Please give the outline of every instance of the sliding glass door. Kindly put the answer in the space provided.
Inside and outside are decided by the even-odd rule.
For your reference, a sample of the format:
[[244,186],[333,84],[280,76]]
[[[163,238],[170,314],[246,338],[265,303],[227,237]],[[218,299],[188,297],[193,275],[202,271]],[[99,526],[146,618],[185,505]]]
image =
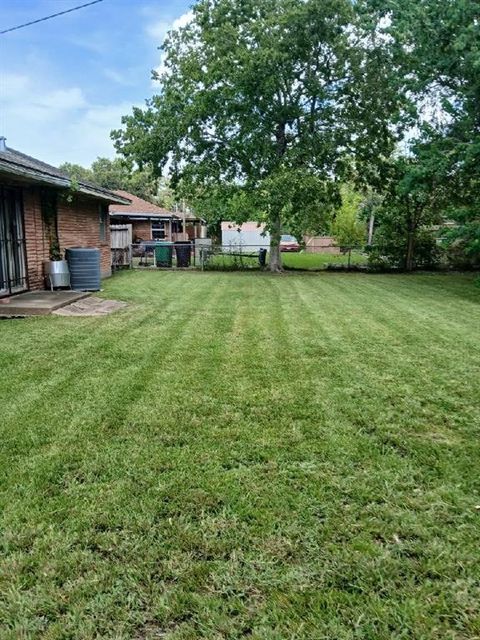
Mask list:
[[5,187],[0,187],[0,297],[23,291],[28,289],[26,262],[25,242],[21,190]]

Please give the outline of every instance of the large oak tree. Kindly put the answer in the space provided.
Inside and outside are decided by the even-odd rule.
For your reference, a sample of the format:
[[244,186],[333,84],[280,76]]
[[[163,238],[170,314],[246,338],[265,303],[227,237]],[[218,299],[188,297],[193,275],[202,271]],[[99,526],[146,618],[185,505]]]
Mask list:
[[306,231],[321,227],[322,219],[338,199],[338,181],[346,165],[345,158],[355,155],[357,163],[372,161],[390,152],[393,145],[391,115],[396,111],[398,94],[390,77],[391,65],[386,47],[376,39],[376,25],[364,29],[357,23],[352,0],[201,0],[194,6],[192,22],[169,35],[163,45],[165,70],[159,77],[160,92],[148,101],[145,109],[136,108],[123,119],[124,129],[112,133],[118,150],[141,165],[148,164],[159,174],[167,164],[174,182],[206,209],[214,203],[238,222],[251,218],[265,223],[271,235],[270,269],[281,269],[279,242],[282,229]]

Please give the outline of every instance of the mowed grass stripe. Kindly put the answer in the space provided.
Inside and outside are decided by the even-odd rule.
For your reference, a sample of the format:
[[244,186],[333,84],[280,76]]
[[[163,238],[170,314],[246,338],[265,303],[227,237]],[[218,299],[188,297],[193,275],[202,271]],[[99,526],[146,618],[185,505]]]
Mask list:
[[[129,301],[126,311],[101,319],[44,318],[6,324],[0,338],[0,357],[5,373],[0,389],[8,420],[3,421],[2,544],[0,625],[6,638],[138,638],[161,636],[168,638],[470,638],[479,635],[478,587],[479,497],[478,467],[479,387],[478,314],[480,295],[469,276],[369,276],[354,274],[273,277],[267,274],[135,272],[121,274],[107,283],[104,295]],[[12,344],[20,336],[33,360],[31,370]],[[35,370],[46,377],[29,397],[24,377],[35,383]]]

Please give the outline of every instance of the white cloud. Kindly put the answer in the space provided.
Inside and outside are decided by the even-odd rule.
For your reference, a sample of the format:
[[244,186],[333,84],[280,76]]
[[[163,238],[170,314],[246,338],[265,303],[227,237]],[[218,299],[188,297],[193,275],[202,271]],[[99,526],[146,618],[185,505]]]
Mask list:
[[172,26],[172,30],[173,30],[181,28],[185,26],[192,21],[193,17],[193,11],[189,11],[183,14],[178,18],[174,20]]
[[149,36],[160,44],[162,43],[167,33],[171,28],[171,23],[166,21],[161,20],[151,24],[146,27],[146,31]]
[[[115,151],[110,136],[111,129],[121,128],[121,116],[132,112],[132,101],[127,99],[116,102],[102,95],[101,86],[93,98],[84,88],[80,77],[73,75],[61,82],[55,79],[50,59],[43,58],[41,49],[16,72],[0,72],[0,135],[7,136],[7,145],[55,165],[68,161],[88,166],[99,155],[113,158]],[[182,27],[192,20],[193,14],[190,10],[174,19],[158,14],[158,5],[142,10],[145,22],[144,32],[153,47],[162,43],[168,31]],[[117,96],[121,86],[138,87],[139,67],[117,66],[116,60],[111,64],[99,63],[98,74],[117,86]],[[68,41],[86,50],[102,56],[111,49],[111,39],[105,38],[103,32],[97,31],[71,36]]]
[[[159,46],[162,44],[168,32],[176,30],[184,27],[192,21],[193,17],[193,11],[190,10],[181,15],[177,18],[170,22],[163,20],[159,20],[150,24],[146,28],[146,33],[157,42]],[[154,70],[158,75],[162,75],[166,70],[163,51],[160,55],[160,61]],[[153,79],[152,84],[153,88],[158,87],[159,82]]]
[[110,157],[114,157],[114,150],[110,135],[111,129],[120,127],[122,115],[131,112],[132,103],[100,104],[89,102],[80,87],[67,87],[49,86],[39,78],[13,74],[1,74],[0,79],[0,135],[7,136],[7,145],[56,166],[65,161],[77,163],[87,166],[99,155]]
[[172,21],[161,19],[146,26],[146,33],[152,38],[157,41],[160,46],[169,31],[181,28],[187,25],[193,18],[193,12],[190,10]]
[[0,96],[6,98],[18,92],[24,91],[28,85],[29,79],[27,75],[13,74],[2,74],[0,77],[0,83],[1,89]]
[[46,108],[52,111],[60,111],[76,109],[86,106],[86,99],[81,89],[77,87],[70,87],[72,88],[60,89],[55,89],[45,93],[40,93],[36,98],[36,105],[42,107]]

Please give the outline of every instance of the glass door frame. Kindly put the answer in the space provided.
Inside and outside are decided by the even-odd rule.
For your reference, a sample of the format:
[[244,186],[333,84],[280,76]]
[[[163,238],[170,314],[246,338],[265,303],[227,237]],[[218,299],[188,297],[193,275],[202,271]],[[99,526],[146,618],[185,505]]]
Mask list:
[[1,267],[0,298],[28,290],[28,277],[25,230],[22,192],[20,188],[0,185],[0,255]]

